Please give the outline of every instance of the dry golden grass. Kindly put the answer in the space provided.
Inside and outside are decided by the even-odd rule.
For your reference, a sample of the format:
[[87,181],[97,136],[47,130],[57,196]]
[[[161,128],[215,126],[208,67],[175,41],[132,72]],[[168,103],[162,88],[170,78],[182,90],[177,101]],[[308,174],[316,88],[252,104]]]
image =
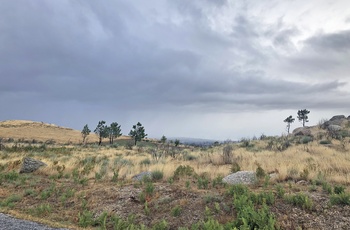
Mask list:
[[[16,140],[22,140],[30,142],[45,142],[53,140],[59,144],[65,144],[69,143],[76,144],[82,143],[82,138],[81,131],[76,130],[69,128],[62,127],[52,124],[45,123],[41,122],[30,121],[24,120],[7,120],[0,122],[0,138],[12,138]],[[98,141],[98,137],[92,132],[87,138],[87,143],[92,143]],[[117,139],[130,139],[129,137],[123,136]]]
[[[188,165],[194,168],[195,172],[199,174],[207,173],[213,179],[219,176],[227,176],[230,172],[231,164],[224,164],[222,154],[222,147],[217,147],[206,150],[198,150],[184,149],[185,154],[179,153],[176,158],[169,157],[162,157],[157,161],[148,153],[147,148],[128,150],[121,146],[117,148],[107,147],[99,147],[98,146],[85,148],[79,147],[72,148],[69,152],[64,154],[46,153],[11,153],[11,157],[3,156],[0,160],[0,164],[15,168],[20,166],[14,163],[20,161],[23,157],[28,155],[41,160],[49,166],[42,169],[42,173],[49,175],[57,174],[57,165],[64,165],[65,169],[65,173],[72,173],[74,170],[83,171],[86,164],[82,163],[93,160],[92,167],[86,177],[92,180],[95,178],[95,174],[100,172],[104,166],[106,173],[102,180],[110,180],[113,176],[113,172],[118,171],[119,177],[125,180],[129,180],[135,175],[141,172],[158,170],[163,172],[165,181],[174,175],[173,174],[177,167],[181,165]],[[348,175],[350,168],[349,142],[347,141],[342,152],[336,147],[342,143],[334,141],[333,147],[321,145],[315,141],[306,145],[302,144],[292,146],[283,152],[263,150],[264,142],[259,143],[259,151],[251,151],[238,145],[234,145],[233,155],[235,160],[239,163],[241,170],[255,171],[259,164],[266,172],[279,172],[276,179],[281,181],[287,179],[298,179],[302,178],[302,172],[308,171],[307,179],[316,179],[321,173],[329,182],[340,183],[346,185],[350,184]],[[193,160],[187,160],[185,156],[190,154]],[[149,159],[149,163],[141,164],[145,159]]]
[[[134,147],[130,150],[128,146],[66,145],[43,145],[45,149],[40,149],[40,144],[31,145],[27,143],[5,144],[6,148],[0,151],[0,173],[9,173],[14,170],[18,172],[21,166],[22,159],[27,156],[40,160],[46,163],[48,167],[44,167],[32,174],[21,175],[22,178],[29,178],[25,181],[18,180],[13,182],[4,183],[7,187],[0,188],[0,199],[8,197],[13,193],[22,195],[21,205],[17,205],[13,211],[10,207],[4,207],[5,211],[19,216],[29,213],[28,219],[41,218],[35,216],[31,217],[29,210],[43,203],[49,203],[54,209],[48,218],[52,221],[47,223],[51,225],[55,220],[63,222],[70,216],[68,223],[74,223],[72,227],[77,229],[78,213],[82,211],[82,199],[87,200],[89,209],[97,213],[112,204],[129,198],[130,191],[141,191],[140,184],[131,180],[134,175],[147,171],[163,171],[163,179],[154,183],[158,188],[152,199],[156,200],[160,192],[167,192],[165,188],[171,181],[175,170],[181,165],[188,165],[192,167],[197,175],[205,174],[211,179],[225,176],[231,173],[231,164],[225,164],[223,156],[224,145],[205,149],[181,146],[176,157],[164,156],[157,160],[152,157],[151,152],[163,151],[159,143],[144,142],[142,147]],[[307,144],[298,144],[294,142],[290,147],[283,151],[275,151],[267,150],[269,140],[261,141],[251,141],[252,147],[242,147],[242,143],[232,144],[232,159],[238,163],[242,170],[255,171],[259,165],[268,173],[273,172],[277,174],[270,186],[273,187],[275,183],[291,180],[297,181],[302,179],[311,180],[321,177],[326,181],[335,184],[350,185],[348,175],[350,171],[349,138],[341,141],[332,140],[332,145],[322,145],[316,140]],[[57,143],[67,143],[67,139],[59,135],[72,135],[72,131],[76,133],[77,143],[81,140],[80,132],[59,127],[23,121],[0,123],[1,130],[5,130],[6,135],[25,130],[28,136],[10,136],[13,138],[42,140],[52,139]],[[175,189],[181,189],[203,195],[218,191],[213,186],[204,191],[198,186],[199,182],[196,177],[187,177],[179,181],[172,182]],[[69,189],[76,189],[76,194],[66,205],[73,205],[69,208],[62,206],[61,193]],[[56,199],[51,197],[45,200],[41,196],[42,192],[49,189],[52,185],[56,186]],[[192,205],[192,198],[185,198],[179,195],[177,203],[183,206]],[[135,202],[134,210],[130,210],[130,203],[126,203],[126,213],[134,212],[140,208]],[[25,189],[32,189],[37,193],[33,196],[24,196]],[[118,180],[113,180],[114,174],[118,172]],[[204,211],[203,201],[202,197],[199,202]],[[173,190],[173,194],[182,194]],[[189,182],[191,189],[186,188]],[[18,151],[14,151],[14,147],[18,147]],[[120,196],[124,190],[126,195]],[[25,145],[32,148],[25,149]],[[303,189],[307,191],[307,185]],[[71,133],[66,134],[64,130]],[[169,203],[163,206],[168,207]],[[46,135],[42,134],[46,130]]]

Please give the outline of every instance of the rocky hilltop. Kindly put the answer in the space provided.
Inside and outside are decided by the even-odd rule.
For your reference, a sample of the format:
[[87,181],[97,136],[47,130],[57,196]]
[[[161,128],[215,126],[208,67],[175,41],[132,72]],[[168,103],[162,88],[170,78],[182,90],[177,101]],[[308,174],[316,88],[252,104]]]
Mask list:
[[293,130],[293,135],[298,136],[309,136],[314,137],[326,135],[331,135],[332,137],[349,136],[350,134],[350,116],[346,117],[345,115],[335,115],[337,116],[333,116],[331,119],[321,122],[316,126],[303,127],[299,127]]
[[[74,143],[74,144],[81,143],[82,139],[80,131],[69,128],[59,126],[54,124],[50,124],[42,122],[38,122],[25,120],[7,120],[0,122],[0,138],[6,141],[10,140],[19,140],[24,142],[33,143],[57,143],[61,144]],[[90,134],[88,138],[88,142],[97,141],[97,137],[93,134]]]

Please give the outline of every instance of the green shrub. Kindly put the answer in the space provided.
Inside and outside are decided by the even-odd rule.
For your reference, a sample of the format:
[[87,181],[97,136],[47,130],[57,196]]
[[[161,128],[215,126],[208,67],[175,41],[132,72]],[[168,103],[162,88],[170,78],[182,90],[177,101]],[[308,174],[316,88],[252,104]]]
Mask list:
[[319,143],[319,144],[326,145],[333,143],[330,141],[332,140],[321,140]]
[[78,214],[78,225],[81,227],[85,228],[89,226],[92,226],[94,224],[93,213],[87,210],[82,211],[84,212]]
[[260,165],[261,164],[257,164],[258,168],[257,166],[256,173],[256,177],[260,180],[264,179],[266,175],[265,171],[264,170]]
[[334,194],[330,196],[330,203],[333,205],[350,205],[350,193],[343,193],[345,192],[338,194]]
[[332,194],[333,192],[332,186],[328,183],[327,182],[323,182],[322,185],[323,191],[329,194]]
[[335,194],[339,194],[344,193],[345,189],[345,187],[341,185],[335,185],[334,188],[334,192]]
[[174,174],[173,178],[177,180],[181,179],[180,178],[180,177],[187,176],[191,176],[195,175],[194,170],[191,166],[185,165],[186,166],[181,165],[179,166],[178,166],[174,172]]
[[260,209],[256,209],[253,204],[251,200],[248,196],[244,195],[238,196],[240,195],[234,195],[234,205],[237,212],[237,218],[234,222],[234,227],[241,229],[275,229],[276,221],[273,214],[269,210],[268,206],[264,202]]
[[34,196],[36,194],[35,190],[31,189],[26,189],[24,192],[24,196]]
[[301,138],[300,143],[303,144],[308,144],[308,143],[313,141],[313,138],[309,136],[305,136]]
[[172,209],[171,212],[172,216],[176,217],[180,216],[182,210],[180,206],[177,205],[177,206]]
[[208,189],[208,186],[209,182],[208,178],[198,177],[197,184],[198,189]]
[[11,195],[0,203],[0,206],[9,207],[13,207],[15,202],[19,202],[22,199],[21,196],[20,196],[16,194],[13,194]]
[[159,170],[154,170],[156,171],[152,171],[151,176],[152,176],[152,180],[158,181],[163,179],[163,172]]
[[278,198],[283,198],[285,193],[285,191],[282,185],[278,184],[276,187],[277,195]]
[[169,229],[168,224],[165,220],[163,220],[155,224],[152,228],[152,230],[167,230]]
[[51,213],[52,209],[50,205],[51,204],[41,204],[37,206],[33,211],[35,215],[39,216],[43,216],[48,214]]
[[313,206],[313,202],[312,201],[306,194],[302,193],[297,193],[299,194],[291,195],[285,195],[284,198],[287,202],[299,207],[300,207],[306,210],[311,210]]

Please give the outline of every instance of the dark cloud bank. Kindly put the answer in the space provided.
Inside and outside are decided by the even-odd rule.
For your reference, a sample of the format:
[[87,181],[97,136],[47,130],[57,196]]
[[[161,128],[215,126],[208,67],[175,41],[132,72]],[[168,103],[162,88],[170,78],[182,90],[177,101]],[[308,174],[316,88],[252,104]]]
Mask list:
[[[235,16],[227,31],[221,31],[213,25],[214,16],[227,10],[228,2],[224,1],[159,1],[150,6],[138,1],[133,3],[116,1],[101,2],[87,1],[16,1],[8,0],[1,3],[0,10],[1,19],[0,26],[0,101],[2,108],[0,119],[32,119],[61,124],[79,129],[87,122],[93,127],[101,119],[120,122],[127,128],[137,121],[146,122],[155,137],[168,131],[159,126],[169,125],[170,135],[194,135],[191,131],[178,127],[181,123],[186,124],[186,117],[190,121],[199,114],[231,113],[232,117],[241,112],[255,113],[260,111],[289,110],[304,108],[334,110],[348,108],[350,99],[348,91],[350,50],[350,30],[343,30],[332,33],[317,33],[302,41],[303,47],[296,50],[291,39],[299,33],[297,27],[291,27],[280,21],[268,27],[262,25],[258,19],[248,15],[244,6],[238,12],[232,12]],[[262,40],[271,41],[267,45]],[[202,126],[199,121],[194,125]],[[204,133],[197,135],[208,137]],[[232,120],[232,127],[237,122]]]

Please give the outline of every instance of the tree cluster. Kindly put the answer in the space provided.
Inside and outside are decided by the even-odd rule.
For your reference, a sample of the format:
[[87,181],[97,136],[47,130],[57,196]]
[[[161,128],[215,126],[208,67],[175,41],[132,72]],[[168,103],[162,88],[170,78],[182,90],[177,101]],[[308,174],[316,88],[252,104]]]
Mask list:
[[[109,143],[112,144],[114,143],[114,140],[122,135],[121,128],[121,124],[120,126],[117,122],[113,122],[108,126],[104,120],[100,120],[102,121],[99,121],[94,131],[94,133],[98,136],[99,140],[98,144],[101,145],[103,139],[105,138],[109,138]],[[139,121],[137,124],[132,127],[132,129],[129,134],[134,140],[135,146],[139,140],[140,141],[148,135],[145,133],[145,129]],[[87,136],[89,135],[91,131],[88,126],[87,124],[86,124],[81,132],[83,139],[83,145],[84,143],[85,145]]]
[[[306,109],[302,109],[304,110],[298,110],[297,115],[298,120],[302,122],[303,126],[304,127],[305,127],[305,123],[310,121],[308,119],[308,113],[309,115],[310,111]],[[292,117],[292,115],[288,116],[284,121],[286,124],[287,122],[287,131],[289,135],[290,130],[291,122],[292,124],[295,120],[296,119]]]

